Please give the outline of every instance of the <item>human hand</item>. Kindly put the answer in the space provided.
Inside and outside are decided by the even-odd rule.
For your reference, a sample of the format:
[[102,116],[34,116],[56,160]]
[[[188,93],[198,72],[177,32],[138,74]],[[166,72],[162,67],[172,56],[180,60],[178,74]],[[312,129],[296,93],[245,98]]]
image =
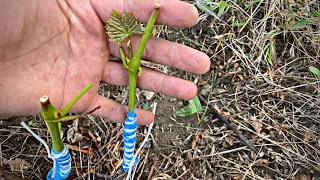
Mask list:
[[[128,84],[127,72],[120,63],[108,60],[110,54],[119,58],[118,45],[109,43],[103,25],[111,14],[112,8],[120,12],[130,12],[145,24],[156,2],[162,4],[158,18],[157,23],[175,27],[189,27],[197,22],[197,9],[190,4],[176,0],[133,0],[129,1],[107,0],[77,0],[23,1],[14,0],[3,2],[0,8],[0,32],[3,36],[0,40],[0,114],[15,115],[32,115],[39,114],[41,110],[39,98],[44,95],[48,95],[52,104],[59,109],[63,107],[84,87],[90,83],[94,84],[93,88],[80,99],[72,108],[73,112],[88,111],[100,105],[102,107],[93,114],[115,121],[123,122],[127,111],[125,106],[99,95],[98,88],[101,81],[105,83],[124,86]],[[209,69],[210,63],[209,59],[205,54],[188,47],[161,39],[151,37],[148,42],[143,56],[144,60],[166,65],[194,73],[204,73]],[[138,87],[148,90],[187,100],[193,98],[197,92],[197,88],[194,83],[175,77],[160,73],[147,68],[143,68],[143,73],[138,79]],[[137,111],[139,124],[150,124],[153,119],[153,113],[139,109]],[[133,51],[137,46],[140,37],[132,37]]]

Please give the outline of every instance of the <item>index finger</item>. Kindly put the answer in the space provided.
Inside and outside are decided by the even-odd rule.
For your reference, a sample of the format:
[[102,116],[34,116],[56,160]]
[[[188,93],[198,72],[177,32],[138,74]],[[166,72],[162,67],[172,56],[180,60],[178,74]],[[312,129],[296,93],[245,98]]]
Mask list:
[[106,23],[113,9],[114,9],[121,13],[128,12],[132,13],[137,19],[143,23],[147,22],[151,13],[152,13],[155,3],[161,4],[160,12],[157,18],[157,24],[161,24],[166,25],[172,27],[189,27],[193,25],[197,22],[198,12],[196,8],[192,5],[188,3],[178,0],[111,0],[107,1],[103,0],[91,0],[93,7],[103,22]]

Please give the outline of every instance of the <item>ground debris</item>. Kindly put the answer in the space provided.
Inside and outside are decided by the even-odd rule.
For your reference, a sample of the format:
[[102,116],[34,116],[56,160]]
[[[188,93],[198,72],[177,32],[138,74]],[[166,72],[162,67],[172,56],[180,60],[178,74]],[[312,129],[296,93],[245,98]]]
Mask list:
[[262,124],[260,121],[256,120],[254,120],[253,122],[252,120],[252,125],[253,125],[257,133],[260,134],[262,130],[263,125]]
[[14,175],[6,170],[5,168],[1,167],[0,168],[0,180],[25,180],[24,178],[17,176]]
[[13,160],[8,160],[3,158],[3,164],[8,165],[9,165],[11,170],[14,171],[20,171],[27,170],[31,167],[30,163],[23,159],[17,158]]

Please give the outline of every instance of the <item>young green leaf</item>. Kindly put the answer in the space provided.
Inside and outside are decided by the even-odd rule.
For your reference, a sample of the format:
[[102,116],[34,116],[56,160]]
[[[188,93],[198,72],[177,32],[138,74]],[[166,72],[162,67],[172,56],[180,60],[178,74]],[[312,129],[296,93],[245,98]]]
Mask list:
[[128,13],[125,13],[124,20],[127,33],[130,34],[138,35],[142,33],[141,30],[141,25],[139,21],[130,13],[126,12]]
[[226,1],[221,0],[219,4],[219,8],[218,15],[219,17],[224,13],[227,6],[227,5]]
[[145,110],[150,110],[151,108],[148,103],[145,103],[142,108]]
[[33,121],[31,120],[29,121],[28,122],[28,126],[33,126]]
[[269,32],[264,38],[265,41],[269,40],[274,37],[275,34],[276,36],[277,30],[272,30],[274,31]]
[[216,14],[212,12],[213,11],[209,8],[211,7],[208,7],[205,3],[200,0],[197,0],[196,5],[199,9],[205,12],[214,17],[216,17]]
[[289,10],[289,15],[293,17],[296,17],[297,15],[291,8],[287,8],[288,12]]
[[117,11],[113,10],[111,15],[106,26],[105,26],[110,42],[122,44],[125,39],[131,35],[137,35],[141,34],[141,27],[140,22],[129,13],[125,13],[124,18]]
[[318,12],[313,8],[311,8],[311,12],[316,16],[317,16],[320,21],[320,13]]
[[256,4],[260,2],[262,0],[256,0],[250,3],[246,4],[245,5],[246,10],[247,9]]
[[304,27],[307,23],[307,20],[305,19],[303,19],[297,22],[291,26],[290,27],[289,29],[294,30],[295,29]]
[[245,23],[246,22],[242,21],[243,22],[236,20],[237,21],[233,23],[232,26],[235,27],[241,27],[245,25]]
[[199,112],[203,110],[203,109],[199,100],[197,96],[196,96],[191,100],[189,100],[189,105],[181,108],[176,111],[176,115],[182,117],[183,117],[187,116],[192,115]]
[[266,45],[265,50],[266,48],[266,58],[268,63],[273,66],[273,61],[276,57],[276,53],[275,49],[274,40],[272,40]]
[[316,79],[320,81],[320,70],[318,68],[311,66],[310,65],[309,69],[316,77]]

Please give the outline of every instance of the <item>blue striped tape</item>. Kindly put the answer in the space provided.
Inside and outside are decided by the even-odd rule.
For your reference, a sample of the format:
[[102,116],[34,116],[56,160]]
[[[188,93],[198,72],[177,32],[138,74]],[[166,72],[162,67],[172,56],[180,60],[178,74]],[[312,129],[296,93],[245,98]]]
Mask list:
[[69,149],[64,144],[64,149],[60,152],[56,152],[53,148],[51,151],[51,158],[52,158],[54,162],[53,166],[48,173],[47,178],[47,180],[61,180],[67,178],[71,171],[71,157],[69,151]]
[[[127,115],[127,117],[124,124],[123,135],[123,139],[124,145],[123,150],[124,148],[124,154],[122,166],[124,171],[126,172],[128,171],[130,167],[130,163],[132,160],[134,156],[134,152],[136,141],[136,131],[138,124],[137,120],[137,116],[135,110],[131,111],[133,112],[128,112]],[[139,160],[138,156],[135,160],[135,164],[137,164]],[[132,167],[134,165],[133,163]]]

